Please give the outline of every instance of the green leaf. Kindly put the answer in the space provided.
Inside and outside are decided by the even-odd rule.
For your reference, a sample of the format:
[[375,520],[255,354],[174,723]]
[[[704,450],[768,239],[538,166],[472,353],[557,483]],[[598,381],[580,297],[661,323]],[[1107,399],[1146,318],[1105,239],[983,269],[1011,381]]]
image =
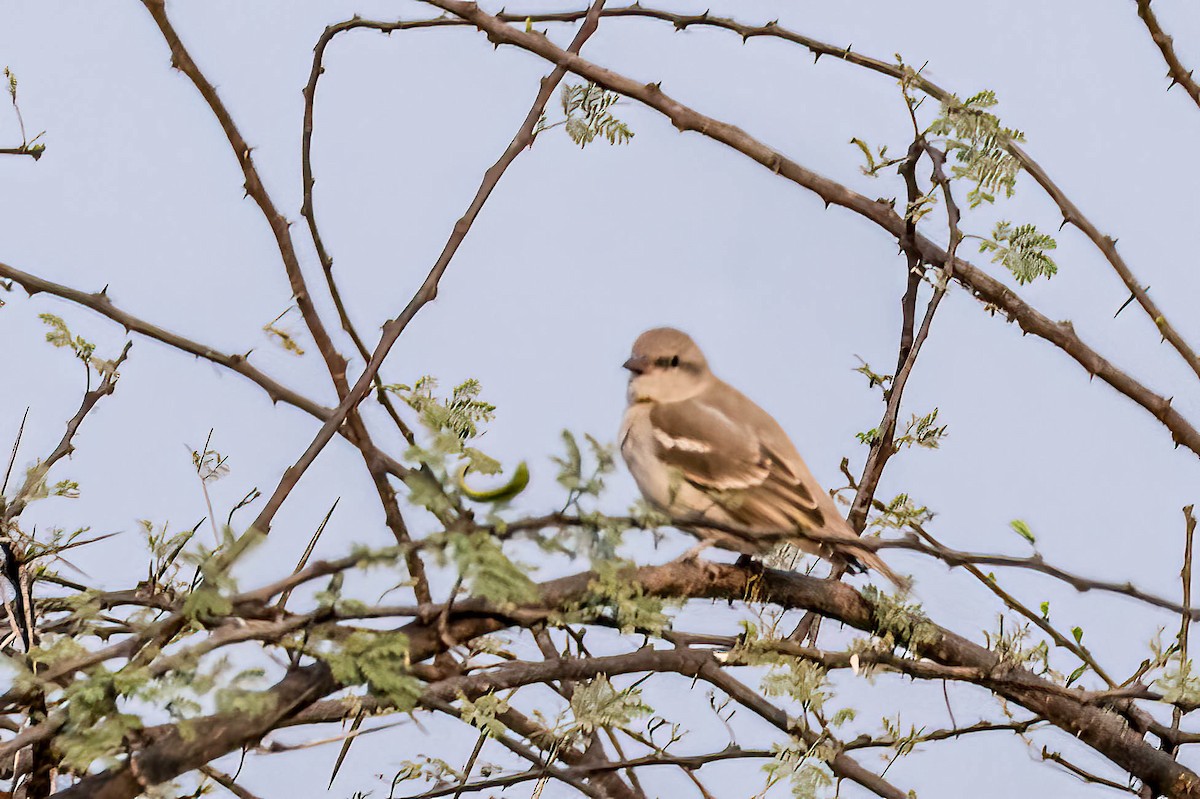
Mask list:
[[1084,632],[1082,628],[1078,626],[1074,626],[1076,627],[1072,627],[1071,632],[1077,644],[1081,644]]
[[1007,149],[1007,143],[1024,141],[1024,135],[1019,131],[1004,127],[996,116],[987,110],[998,105],[995,93],[986,89],[961,102],[955,97],[943,102],[940,115],[928,129],[928,133],[946,137],[945,146],[948,153],[953,153],[956,163],[951,169],[953,177],[968,179],[976,184],[967,195],[971,207],[994,202],[996,192],[1003,191],[1008,198],[1012,196],[1021,164]]
[[636,566],[630,562],[617,560],[607,560],[595,563],[596,577],[589,583],[587,591],[579,600],[564,607],[560,621],[564,623],[589,623],[610,613],[619,630],[625,634],[640,631],[658,634],[669,627],[670,619],[665,612],[665,604],[662,599],[646,594],[643,585],[633,578]]
[[490,737],[497,738],[503,735],[506,731],[505,725],[498,719],[496,715],[508,712],[509,708],[508,702],[492,693],[484,694],[472,702],[464,694],[459,693],[460,715],[463,720],[479,729]]
[[520,567],[512,562],[504,553],[498,541],[484,530],[477,530],[471,533],[451,533],[447,538],[448,550],[465,582],[472,594],[502,606],[509,606],[533,602],[538,598],[538,588],[528,576],[529,569]]
[[399,710],[406,711],[413,709],[423,689],[421,682],[409,672],[408,663],[409,641],[407,636],[399,632],[355,630],[332,651],[317,654],[330,666],[335,679],[344,685],[364,684],[376,695],[386,699]]
[[1039,232],[1033,224],[1025,224],[1014,227],[1008,220],[996,223],[991,239],[983,240],[980,245],[980,252],[991,252],[993,263],[999,262],[1023,285],[1041,277],[1049,278],[1057,274],[1057,264],[1045,253],[1058,247],[1056,241],[1052,236]]
[[552,459],[560,466],[560,470],[556,478],[559,483],[570,490],[577,490],[583,482],[583,468],[581,451],[573,434],[568,430],[564,429],[561,434],[566,450],[565,458],[556,457]]
[[906,426],[905,433],[895,440],[896,447],[910,447],[914,445],[929,449],[936,449],[940,447],[941,440],[947,436],[947,425],[936,425],[940,409],[934,408],[931,412],[923,416],[918,416],[914,413]]
[[1066,679],[1065,685],[1069,687],[1083,675],[1089,668],[1088,664],[1084,663],[1074,670]]
[[1022,520],[1015,519],[1009,522],[1012,530],[1032,544],[1036,544],[1036,539],[1028,524]]
[[761,682],[761,688],[765,696],[785,696],[791,698],[806,709],[820,711],[829,694],[824,688],[826,683],[826,673],[824,669],[811,661],[793,657],[786,657],[783,663],[771,669]]
[[633,688],[622,690],[615,688],[604,674],[590,681],[577,684],[570,701],[575,728],[585,733],[604,728],[625,728],[637,718],[653,713],[653,709],[642,701],[640,690]]
[[583,149],[598,136],[608,141],[610,145],[627,144],[635,134],[625,123],[613,116],[609,109],[620,100],[620,95],[604,89],[593,81],[586,84],[564,84],[560,97],[565,120],[565,129],[569,137]]
[[63,319],[53,314],[41,313],[38,318],[50,328],[47,332],[45,337],[47,342],[57,348],[64,348],[72,350],[76,357],[89,364],[95,349],[95,345],[79,336],[73,336]]

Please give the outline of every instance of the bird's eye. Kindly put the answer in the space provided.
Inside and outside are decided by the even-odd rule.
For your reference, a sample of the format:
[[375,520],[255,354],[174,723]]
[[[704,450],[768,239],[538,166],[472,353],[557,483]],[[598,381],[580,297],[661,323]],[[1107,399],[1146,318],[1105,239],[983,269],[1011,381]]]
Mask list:
[[675,355],[670,358],[669,365],[672,367],[678,367],[680,362],[679,356]]

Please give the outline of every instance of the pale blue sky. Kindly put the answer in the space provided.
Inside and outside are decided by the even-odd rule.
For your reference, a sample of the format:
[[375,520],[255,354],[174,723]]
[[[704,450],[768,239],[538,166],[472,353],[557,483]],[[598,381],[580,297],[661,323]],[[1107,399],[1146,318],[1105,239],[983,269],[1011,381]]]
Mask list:
[[[893,239],[698,134],[681,135],[656,113],[627,103],[616,109],[637,133],[630,146],[577,148],[558,130],[545,135],[511,167],[443,280],[440,297],[407,330],[383,371],[394,382],[434,373],[447,385],[476,376],[499,411],[485,445],[508,463],[529,459],[534,481],[520,507],[542,511],[558,498],[550,458],[562,427],[613,439],[624,402],[621,363],[635,334],[668,323],[693,332],[716,371],[778,416],[822,481],[836,486],[842,456],[860,471],[865,452],[853,434],[875,426],[883,407],[854,369],[857,355],[891,372],[905,270]],[[0,60],[18,73],[27,128],[46,131],[44,159],[0,159],[0,261],[76,287],[108,290],[119,307],[227,351],[255,350],[252,361],[284,382],[330,402],[331,391],[316,353],[298,359],[271,345],[259,330],[291,303],[276,249],[213,117],[188,81],[168,67],[166,48],[143,7],[124,3],[6,3]],[[1166,92],[1165,67],[1129,2],[734,3],[717,10],[754,24],[768,20],[884,59],[897,52],[958,94],[995,89],[1005,123],[1028,134],[1028,150],[1119,247],[1184,335],[1199,340],[1197,268],[1200,113],[1181,91]],[[1184,504],[1196,501],[1200,467],[1152,418],[1047,345],[988,315],[957,290],[948,295],[906,396],[908,412],[937,408],[951,435],[939,452],[903,452],[888,468],[881,495],[907,491],[939,513],[932,529],[952,546],[1024,552],[1008,521],[1027,519],[1048,558],[1079,571],[1175,595]],[[367,336],[409,299],[489,166],[525,116],[547,64],[468,30],[346,34],[331,45],[318,99],[314,163],[318,213],[353,315]],[[271,403],[242,378],[138,339],[117,392],[88,419],[75,456],[57,472],[82,482],[82,499],[47,501],[26,514],[29,522],[129,532],[80,566],[108,586],[138,578],[137,518],[189,526],[205,512],[186,444],[199,447],[209,429],[234,470],[214,491],[225,508],[252,486],[268,491],[317,430],[311,418]],[[743,128],[807,166],[873,196],[902,192],[896,180],[863,177],[853,135],[902,151],[909,123],[894,81],[783,43],[635,20],[604,20],[583,54]],[[234,114],[278,207],[299,223],[301,89],[323,26],[356,13],[385,18],[431,16],[419,3],[174,2],[169,9],[180,35]],[[1127,295],[1108,265],[1075,229],[1059,235],[1059,276],[1021,289],[1050,318],[1067,319],[1104,354],[1200,418],[1194,380],[1135,306],[1112,318]],[[54,311],[110,353],[121,346],[121,329],[58,300],[11,295],[0,312],[5,388],[0,394],[0,441],[9,442],[28,404],[25,461],[50,448],[79,400],[81,369],[41,343],[37,312]],[[943,745],[896,764],[888,778],[927,797],[1045,795],[1095,794],[1005,736]],[[389,539],[357,454],[338,440],[319,458],[275,522],[270,555],[258,558],[251,581],[287,569],[335,496],[344,499],[319,552]],[[1078,595],[1024,574],[1000,575],[1030,605],[1051,598],[1056,623],[1083,626],[1093,651],[1123,677],[1138,664],[1157,628],[1177,622],[1109,597]],[[935,620],[974,638],[994,625],[997,605],[964,576],[894,553],[888,560],[917,575],[918,594]],[[841,700],[856,707],[867,730],[900,702],[910,724],[946,725],[939,688],[847,679]],[[439,745],[410,725],[358,744],[332,796],[377,786],[371,776]],[[250,759],[245,784],[265,796],[317,795],[334,753],[318,749],[282,760]],[[967,217],[964,228],[984,234],[999,217],[1055,229],[1059,214],[1026,177],[1015,199]],[[1200,65],[1200,7],[1178,0],[1154,3],[1186,63]],[[744,762],[704,770],[718,796],[751,794]],[[292,228],[311,284],[334,324],[302,223]],[[952,690],[959,721],[994,707],[982,691]],[[722,746],[698,697],[694,749]],[[1093,768],[1105,767],[1061,734],[1036,737]],[[618,513],[634,498],[632,482],[621,472],[606,505]],[[428,722],[427,729],[460,736],[464,757],[472,742],[464,727]],[[0,147],[17,139],[15,119],[0,110]],[[565,45],[574,29],[552,25],[550,37]],[[745,747],[763,732],[747,720]],[[682,679],[657,696],[687,691]]]

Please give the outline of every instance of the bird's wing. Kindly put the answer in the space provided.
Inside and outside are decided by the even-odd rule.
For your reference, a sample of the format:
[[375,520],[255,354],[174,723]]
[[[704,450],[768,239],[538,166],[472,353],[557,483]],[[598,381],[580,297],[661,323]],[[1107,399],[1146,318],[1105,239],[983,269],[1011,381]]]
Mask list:
[[736,522],[749,528],[782,531],[794,528],[819,529],[825,526],[824,515],[809,485],[786,462],[783,456],[765,445],[753,425],[701,399],[659,404],[650,413],[656,455],[661,462],[677,471],[683,480],[701,490],[720,505]]

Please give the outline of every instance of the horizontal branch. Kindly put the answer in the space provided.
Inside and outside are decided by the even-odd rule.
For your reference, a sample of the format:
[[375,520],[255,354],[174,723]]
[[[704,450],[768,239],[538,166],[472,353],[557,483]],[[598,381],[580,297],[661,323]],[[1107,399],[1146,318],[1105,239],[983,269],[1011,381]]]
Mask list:
[[[973,669],[983,676],[982,684],[1087,743],[1122,768],[1171,797],[1200,797],[1200,777],[1147,742],[1117,713],[1096,704],[1088,692],[1073,692],[1000,660],[999,655],[931,623],[924,623],[921,640],[909,643],[917,655],[943,665]],[[793,573],[683,560],[663,566],[642,568],[630,575],[650,595],[677,598],[742,599],[752,597],[790,609],[810,610],[866,632],[879,632],[877,607],[850,586]],[[183,741],[173,727],[147,730],[150,745],[135,757],[141,774],[163,782],[255,740],[288,717],[339,688],[323,663],[296,669],[268,693],[276,698],[276,710],[265,716],[214,716],[192,722],[195,739]],[[595,576],[584,573],[542,584],[540,603],[517,614],[499,614],[477,599],[464,600],[455,604],[455,616],[443,625],[416,621],[400,628],[408,637],[412,662],[419,663],[446,649],[448,642],[467,641],[512,625],[512,617],[520,615],[529,625],[544,617],[550,608],[562,608],[586,595]],[[64,795],[73,799],[92,795],[104,799],[132,799],[140,790],[123,765],[111,771],[87,777]]]
[[44,154],[45,148],[39,145],[30,146],[26,145],[22,145],[17,147],[0,148],[0,156],[9,155],[24,156],[28,156],[32,158],[36,161]]
[[[719,751],[705,754],[681,755],[661,753],[615,761],[564,767],[554,776],[557,780],[565,776],[584,777],[604,772],[658,766],[672,766],[692,770],[698,769],[710,763],[736,759],[769,759],[775,756],[774,752],[767,750],[744,750],[736,746],[731,746]],[[460,793],[477,792],[519,784],[525,782],[543,779],[546,775],[545,768],[536,768],[526,772],[440,788],[414,795],[409,799],[432,799],[436,797],[456,795]]]
[[[246,378],[263,389],[273,403],[281,402],[303,411],[323,422],[331,418],[334,411],[283,385],[249,363],[248,355],[228,354],[168,330],[125,311],[115,306],[106,291],[87,292],[47,280],[0,262],[0,278],[10,280],[19,285],[31,296],[41,293],[52,295],[89,309],[121,325],[126,331],[136,333],[228,369]],[[378,458],[390,474],[402,479],[411,471],[398,461],[380,450],[374,449],[372,457]],[[337,431],[348,438],[352,435],[343,427]]]

